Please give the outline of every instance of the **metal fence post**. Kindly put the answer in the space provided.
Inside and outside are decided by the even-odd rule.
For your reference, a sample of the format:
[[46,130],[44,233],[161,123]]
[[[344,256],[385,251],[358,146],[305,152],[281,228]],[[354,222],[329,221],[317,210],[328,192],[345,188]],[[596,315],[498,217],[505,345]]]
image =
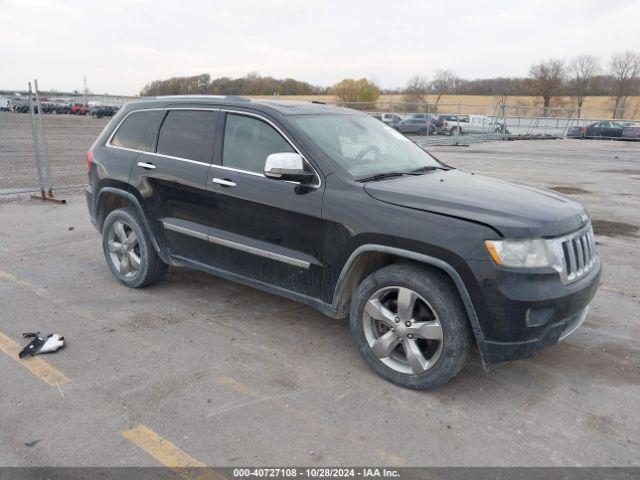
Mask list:
[[[42,108],[40,102],[37,84],[35,80],[35,85],[36,99],[38,114],[39,126],[36,117],[33,102],[33,92],[31,82],[28,82],[29,104],[32,128],[33,147],[35,156],[38,179],[41,195],[32,195],[31,198],[61,204],[66,204],[66,200],[53,198],[51,175],[49,164],[48,151],[42,118]],[[43,163],[46,170],[46,180],[43,170]]]
[[432,123],[429,110],[430,110],[429,105],[427,102],[425,106],[426,111],[427,129],[427,136],[431,135],[430,134],[430,128]]
[[49,197],[53,197],[52,183],[49,153],[44,124],[42,114],[42,110],[37,79],[34,79],[34,86],[37,109],[37,117],[39,129],[39,138],[42,154],[41,161],[44,166],[44,183]]
[[482,107],[482,134],[486,133],[485,132],[485,128],[486,110],[486,105],[483,104]]
[[459,145],[460,139],[460,116],[461,106],[459,102],[458,107],[458,114],[456,117],[457,121],[456,138],[456,145]]
[[29,107],[31,120],[33,144],[34,156],[36,164],[39,185],[42,200],[46,200],[45,187],[40,156],[40,151],[35,116],[34,112],[32,87],[30,82],[28,82]]

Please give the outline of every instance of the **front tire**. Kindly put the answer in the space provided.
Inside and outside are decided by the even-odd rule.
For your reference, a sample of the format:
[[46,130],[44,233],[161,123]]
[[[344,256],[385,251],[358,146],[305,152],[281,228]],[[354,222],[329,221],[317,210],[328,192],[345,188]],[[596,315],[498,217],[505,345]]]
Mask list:
[[162,279],[168,270],[168,265],[161,260],[154,248],[149,237],[140,220],[137,213],[132,207],[112,211],[105,220],[102,230],[102,241],[103,251],[108,265],[115,278],[128,287],[137,288],[148,286]]
[[352,299],[350,313],[351,332],[360,353],[368,365],[377,373],[392,383],[411,389],[433,389],[445,384],[463,368],[469,358],[472,340],[468,319],[457,292],[445,276],[412,264],[395,264],[383,268],[373,273],[363,281]]

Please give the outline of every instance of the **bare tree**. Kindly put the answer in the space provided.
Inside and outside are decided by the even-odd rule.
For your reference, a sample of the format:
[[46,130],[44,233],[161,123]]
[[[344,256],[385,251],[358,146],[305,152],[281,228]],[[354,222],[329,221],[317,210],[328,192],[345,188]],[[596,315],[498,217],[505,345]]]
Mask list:
[[576,98],[578,111],[576,115],[580,118],[582,107],[585,97],[593,93],[594,87],[594,78],[599,70],[599,62],[597,58],[591,55],[580,55],[571,60],[569,66],[569,70],[571,77],[570,86],[573,94]]
[[612,92],[615,99],[613,111],[613,118],[618,118],[623,116],[627,105],[628,98],[639,90],[640,62],[640,54],[636,52],[628,51],[622,53],[616,53],[611,56],[610,63],[611,74],[613,77]]
[[460,81],[460,79],[455,72],[448,70],[437,70],[431,83],[431,87],[436,96],[435,104],[436,108],[443,94],[450,93],[453,89]]
[[403,92],[405,100],[411,102],[422,102],[427,103],[427,97],[429,90],[429,83],[427,79],[419,75],[416,75],[409,80],[406,87]]
[[530,73],[532,84],[533,94],[543,97],[544,109],[544,114],[547,115],[553,97],[558,95],[565,75],[565,69],[563,60],[559,59],[550,59],[534,65],[530,68]]

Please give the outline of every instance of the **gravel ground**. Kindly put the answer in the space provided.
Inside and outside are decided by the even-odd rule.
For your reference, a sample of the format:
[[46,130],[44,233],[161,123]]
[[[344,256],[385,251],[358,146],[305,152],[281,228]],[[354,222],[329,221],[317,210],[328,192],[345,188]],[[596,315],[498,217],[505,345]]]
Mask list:
[[[504,465],[628,466],[640,464],[640,332],[638,287],[640,278],[640,144],[565,140],[490,143],[467,148],[439,147],[433,152],[445,161],[460,168],[554,188],[584,202],[594,218],[598,248],[604,264],[603,282],[585,324],[571,337],[529,359],[513,362],[486,374],[477,354],[458,377],[436,392],[410,392],[382,381],[361,361],[350,338],[347,325],[294,302],[182,268],[172,268],[163,283],[141,290],[129,290],[114,281],[103,259],[98,234],[90,224],[82,196],[68,190],[66,207],[18,199],[0,203],[0,332],[19,344],[22,331],[60,332],[69,340],[66,350],[43,358],[69,380],[51,385],[41,380],[43,370],[30,371],[0,350],[0,374],[3,386],[0,404],[0,465],[130,465],[153,466],[164,460],[140,447],[140,432],[153,431],[191,457],[209,465]],[[57,175],[69,174],[69,183],[80,182],[84,173],[82,153],[100,128],[101,120],[73,117],[47,117],[59,130],[49,129],[58,160]],[[3,182],[22,186],[20,169],[10,175],[3,170]],[[5,167],[7,144],[0,142]],[[29,116],[15,116],[26,123]]]
[[[108,118],[97,119],[89,116],[63,115],[47,114],[43,116],[51,164],[51,170],[54,188],[81,184],[86,182],[85,153],[109,120]],[[0,112],[0,194],[19,189],[38,188],[38,179],[33,148],[33,141],[30,114]]]

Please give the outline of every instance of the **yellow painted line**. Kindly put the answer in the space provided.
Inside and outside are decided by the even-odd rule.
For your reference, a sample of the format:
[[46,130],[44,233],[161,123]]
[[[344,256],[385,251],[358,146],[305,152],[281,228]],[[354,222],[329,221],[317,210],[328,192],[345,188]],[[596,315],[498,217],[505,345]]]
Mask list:
[[[46,289],[35,285],[29,281],[19,278],[12,274],[0,270],[0,280],[4,280],[12,284],[26,289],[37,295],[37,296],[54,302],[55,304],[60,305],[65,304],[64,299],[56,296]],[[76,314],[91,320],[96,319],[95,315],[89,311],[74,305],[68,307]]]
[[40,297],[52,300],[56,300],[54,296],[47,290],[43,288],[38,287],[34,285],[30,282],[21,279],[9,273],[0,270],[0,278],[9,282],[15,285],[20,286],[27,289],[31,291]]
[[255,391],[248,386],[238,381],[231,377],[223,376],[216,379],[216,383],[227,386],[238,393],[249,396],[254,397],[260,397],[260,395]]
[[395,467],[406,467],[408,463],[406,459],[400,456],[381,448],[375,449],[376,454],[380,457],[389,465]]
[[[185,478],[191,478],[218,480],[227,480],[225,477],[210,469],[202,470],[207,466],[191,456],[144,425],[139,424],[131,428],[122,431],[122,435],[128,440],[146,452],[162,464],[170,468],[174,469],[177,473]],[[181,470],[183,469],[198,469],[196,470]]]
[[39,378],[51,386],[62,385],[71,381],[62,373],[40,358],[27,356],[23,359],[18,358],[18,354],[22,349],[22,347],[4,334],[0,332],[0,351],[2,351],[21,365],[26,368]]
[[165,466],[173,468],[198,468],[206,466],[173,444],[142,424],[139,424],[131,428],[122,431],[123,436],[153,457]]

